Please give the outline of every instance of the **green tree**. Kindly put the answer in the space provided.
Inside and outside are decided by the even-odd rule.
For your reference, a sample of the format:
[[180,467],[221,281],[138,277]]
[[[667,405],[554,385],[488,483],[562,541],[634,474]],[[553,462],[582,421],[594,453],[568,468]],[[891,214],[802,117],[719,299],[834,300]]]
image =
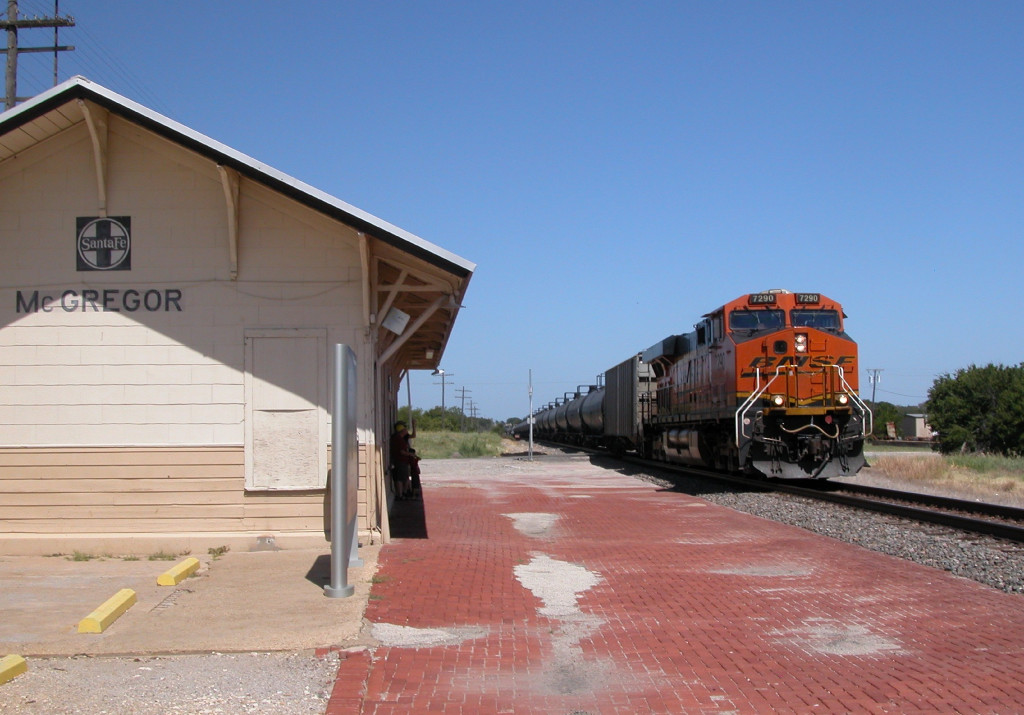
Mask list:
[[901,421],[904,413],[895,405],[891,403],[882,401],[872,405],[873,421],[873,436],[880,439],[888,439],[887,422],[893,422],[896,426],[897,432],[897,436],[901,436],[899,433]]
[[959,451],[973,451],[1009,455],[1024,455],[1024,363],[1014,367],[990,364],[984,367],[971,366],[957,371],[954,375],[945,374],[936,379],[928,395],[929,424],[939,433],[939,448],[944,454]]
[[[444,411],[444,418],[442,422],[442,410],[440,406],[436,406],[429,409],[413,408],[412,413],[412,419],[418,431],[433,432],[445,431],[450,432],[484,432],[491,431],[500,432],[504,429],[502,424],[496,424],[494,419],[465,415],[460,407],[446,407]],[[398,408],[398,419],[409,422],[409,410],[407,406]]]

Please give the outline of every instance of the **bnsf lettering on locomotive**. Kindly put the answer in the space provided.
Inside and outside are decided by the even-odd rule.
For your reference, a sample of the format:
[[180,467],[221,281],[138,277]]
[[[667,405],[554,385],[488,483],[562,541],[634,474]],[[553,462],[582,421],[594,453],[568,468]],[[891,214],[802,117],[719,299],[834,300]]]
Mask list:
[[805,356],[798,357],[784,356],[777,358],[773,356],[762,356],[754,358],[748,365],[748,371],[743,373],[742,377],[752,377],[755,369],[768,370],[788,366],[795,366],[801,368],[807,366],[819,368],[835,365],[841,366],[855,361],[855,357],[849,355],[836,357],[830,356]]

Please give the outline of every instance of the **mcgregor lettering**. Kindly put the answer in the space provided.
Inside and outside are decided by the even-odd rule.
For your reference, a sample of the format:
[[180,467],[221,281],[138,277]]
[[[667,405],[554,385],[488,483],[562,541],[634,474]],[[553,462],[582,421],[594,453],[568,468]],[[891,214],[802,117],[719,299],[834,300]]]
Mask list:
[[54,312],[59,310],[67,313],[82,312],[182,312],[183,291],[176,288],[150,289],[129,289],[84,289],[80,291],[68,289],[58,294],[42,294],[37,290],[29,293],[18,290],[16,296],[16,313]]

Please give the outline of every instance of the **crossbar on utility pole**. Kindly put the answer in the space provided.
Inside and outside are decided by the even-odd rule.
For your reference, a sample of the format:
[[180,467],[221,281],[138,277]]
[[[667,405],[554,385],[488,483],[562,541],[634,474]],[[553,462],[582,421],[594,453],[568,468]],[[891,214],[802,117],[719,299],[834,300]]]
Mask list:
[[876,405],[875,393],[875,389],[878,382],[880,382],[880,373],[885,369],[879,368],[873,368],[867,370],[870,374],[869,380],[872,385],[872,403]]
[[[58,16],[59,9],[58,0],[55,0],[54,17],[31,18],[19,19],[18,0],[7,0],[7,20],[0,20],[0,30],[7,30],[7,60],[5,90],[5,109],[12,109],[17,102],[29,98],[17,96],[17,65],[19,53],[44,52],[54,51],[54,84],[57,84],[57,53],[61,51],[75,50],[74,46],[58,46],[58,28],[75,26],[75,21],[71,16],[63,17]],[[18,29],[39,29],[41,28],[54,28],[54,45],[47,47],[18,47]]]

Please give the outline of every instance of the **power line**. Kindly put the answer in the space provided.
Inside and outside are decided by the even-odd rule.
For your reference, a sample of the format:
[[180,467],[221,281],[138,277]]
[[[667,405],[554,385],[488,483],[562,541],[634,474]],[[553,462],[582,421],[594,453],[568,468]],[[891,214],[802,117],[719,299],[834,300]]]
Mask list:
[[915,395],[908,395],[887,390],[883,389],[879,391],[884,394],[893,395],[906,398],[915,399],[919,401],[923,401],[927,399],[927,396]]
[[[147,88],[147,83],[136,77],[127,65],[116,56],[105,49],[108,43],[98,39],[82,26],[75,29],[86,40],[78,50],[76,59],[80,61],[82,69],[81,74],[92,77],[115,90],[121,84],[121,93],[132,97],[167,116],[172,116],[172,110],[151,91]],[[110,76],[111,80],[103,79]]]
[[[75,51],[62,66],[64,70],[63,77],[57,77],[55,83],[74,75],[84,75],[142,103],[169,117],[173,117],[175,112],[151,88],[153,84],[142,79],[131,68],[131,62],[125,62],[121,55],[109,51],[107,47],[115,47],[123,51],[124,43],[111,41],[110,37],[100,37],[90,32],[84,25],[75,23],[72,36],[81,41],[74,46]],[[43,65],[30,59],[19,67],[19,81],[23,78],[33,87],[48,86]],[[42,8],[51,4],[46,0],[18,0],[22,14],[45,15],[48,10]]]
[[[42,17],[20,18],[17,0],[8,0],[6,20],[0,21],[0,30],[7,30],[7,58],[5,88],[5,109],[12,109],[17,103],[32,98],[19,96],[17,92],[18,72],[18,56],[23,53],[54,52],[54,86],[58,81],[57,57],[59,52],[74,50],[74,46],[59,46],[58,33],[60,27],[70,27],[75,25],[74,19],[69,16],[60,18],[58,0],[54,1],[54,17]],[[52,46],[37,47],[19,46],[19,30],[40,29],[52,28],[54,32],[54,42]]]

